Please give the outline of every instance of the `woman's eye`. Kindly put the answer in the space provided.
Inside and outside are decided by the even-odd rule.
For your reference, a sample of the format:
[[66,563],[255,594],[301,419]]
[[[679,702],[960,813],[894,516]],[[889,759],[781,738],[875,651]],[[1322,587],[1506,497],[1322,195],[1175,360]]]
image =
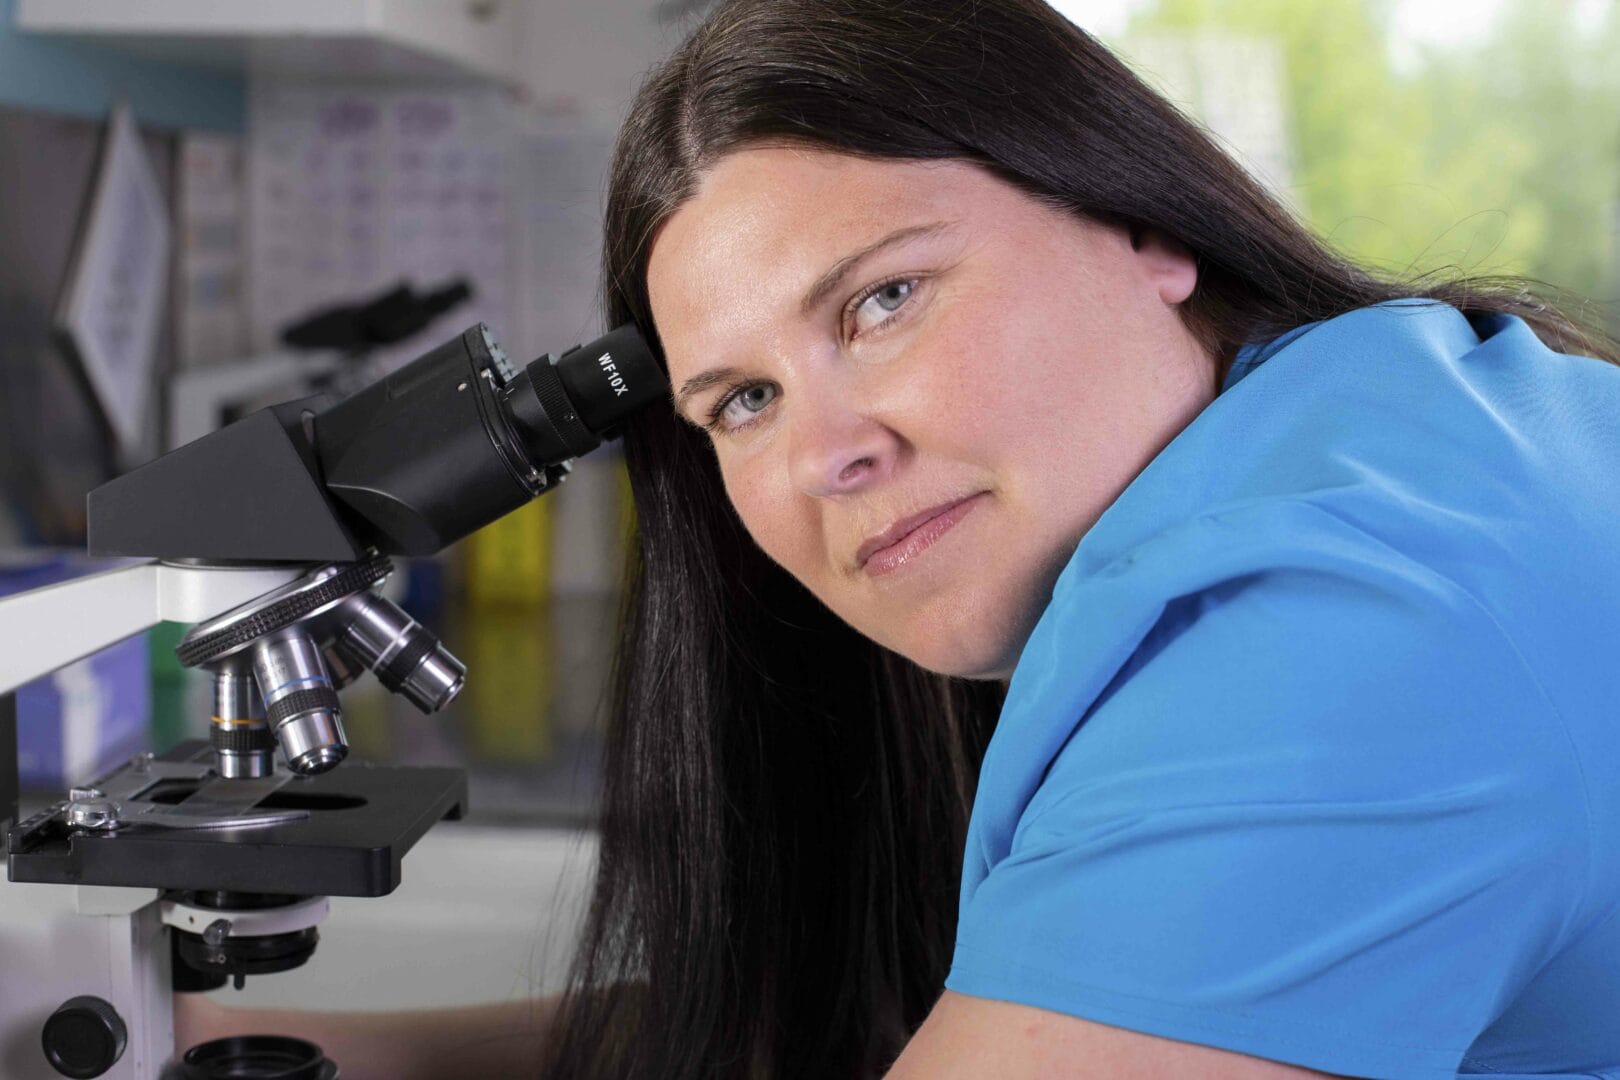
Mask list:
[[724,398],[713,414],[713,423],[725,428],[738,428],[752,422],[753,417],[766,408],[774,399],[778,391],[773,383],[752,383],[744,386]]
[[882,325],[910,299],[917,285],[916,278],[889,282],[880,286],[858,303],[852,316],[854,336],[873,330]]

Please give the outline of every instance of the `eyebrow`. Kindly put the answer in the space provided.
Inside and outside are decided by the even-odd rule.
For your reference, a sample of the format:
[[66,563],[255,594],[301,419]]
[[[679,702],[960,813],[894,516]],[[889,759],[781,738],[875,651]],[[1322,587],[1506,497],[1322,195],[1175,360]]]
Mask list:
[[703,372],[685,381],[675,397],[674,406],[676,413],[684,416],[684,406],[690,398],[714,386],[730,382],[738,376],[738,369],[728,366]]
[[[928,224],[903,227],[840,259],[812,284],[800,301],[800,313],[807,317],[836,290],[848,274],[870,257],[892,246],[945,231],[954,223],[941,221]],[[675,396],[674,405],[677,412],[682,412],[686,403],[691,397],[717,385],[731,381],[738,376],[738,369],[728,366],[703,372],[685,381]]]
[[904,227],[894,231],[861,249],[839,260],[811,286],[802,299],[800,305],[801,314],[808,316],[837,288],[846,276],[864,260],[891,246],[922,237],[937,234],[949,227],[949,222],[937,222],[929,224]]

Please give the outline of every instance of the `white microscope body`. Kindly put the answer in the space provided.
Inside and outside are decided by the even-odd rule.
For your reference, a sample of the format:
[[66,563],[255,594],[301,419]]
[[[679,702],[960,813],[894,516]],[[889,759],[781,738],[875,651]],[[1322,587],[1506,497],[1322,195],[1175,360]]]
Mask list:
[[[174,1052],[170,950],[159,889],[84,885],[70,886],[0,881],[0,1075],[17,1080],[53,1080],[63,1075],[48,1063],[40,1042],[47,1019],[64,1003],[87,995],[112,1004],[125,1032],[125,1048],[103,1076],[116,1080],[151,1080]],[[0,695],[165,620],[194,623],[206,621],[298,578],[301,569],[195,567],[146,562],[50,586],[0,600]],[[0,746],[14,773],[16,746]]]

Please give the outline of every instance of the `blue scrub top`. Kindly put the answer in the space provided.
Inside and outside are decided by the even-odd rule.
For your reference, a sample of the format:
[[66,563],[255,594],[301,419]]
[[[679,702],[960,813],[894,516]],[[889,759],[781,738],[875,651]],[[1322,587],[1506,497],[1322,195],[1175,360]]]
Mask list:
[[1620,367],[1549,351],[1517,316],[1466,317],[1450,306],[1406,299],[1368,307],[1242,350],[1219,396],[1148,465],[1083,537],[1022,655],[984,762],[970,824],[950,990],[1356,1077],[1450,1078],[1460,1073],[1620,1076],[1620,393]]

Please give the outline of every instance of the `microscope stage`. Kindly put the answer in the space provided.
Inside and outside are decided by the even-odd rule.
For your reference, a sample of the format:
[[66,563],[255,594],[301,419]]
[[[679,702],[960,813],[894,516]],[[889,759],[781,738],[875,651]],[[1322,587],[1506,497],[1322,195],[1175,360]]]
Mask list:
[[[123,823],[114,831],[97,831],[70,826],[62,804],[14,826],[6,836],[11,881],[26,882],[363,897],[387,895],[400,884],[402,857],[437,820],[461,817],[466,805],[466,776],[462,770],[442,767],[373,766],[353,759],[313,777],[277,777],[275,781],[220,780],[211,772],[212,750],[206,742],[186,742],[144,766],[126,765],[95,784],[124,809]],[[237,809],[248,814],[281,811],[300,820],[232,827],[175,827],[194,806],[229,807],[232,790],[264,797]],[[151,814],[144,824],[139,807]]]

